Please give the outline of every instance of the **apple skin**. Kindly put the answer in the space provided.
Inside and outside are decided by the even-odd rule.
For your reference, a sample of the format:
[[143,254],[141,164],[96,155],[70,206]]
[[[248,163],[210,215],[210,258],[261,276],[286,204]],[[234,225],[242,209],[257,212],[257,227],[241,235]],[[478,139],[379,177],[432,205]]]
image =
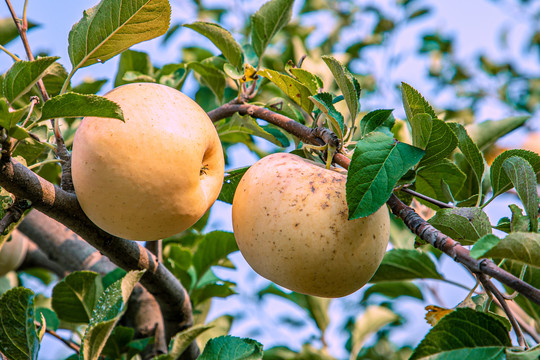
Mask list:
[[28,243],[26,238],[23,234],[16,230],[14,230],[11,235],[11,241],[6,241],[0,249],[0,276],[3,276],[9,272],[18,268],[21,264],[25,258],[28,246]]
[[367,283],[377,269],[385,253],[389,238],[390,224],[388,211],[385,205],[370,216],[349,221],[345,187],[346,176],[334,170],[330,170],[292,154],[280,153],[267,156],[255,163],[243,176],[236,190],[232,208],[233,228],[237,243],[244,258],[257,273],[281,286],[300,293],[323,297],[340,297],[353,293]]
[[85,214],[100,228],[113,235],[128,239],[142,241],[157,240],[184,231],[196,222],[212,205],[218,197],[223,182],[224,168],[223,151],[216,129],[204,110],[195,102],[177,90],[163,85],[148,83],[135,83],[117,87],[104,96],[119,104],[123,110],[125,122],[114,119],[87,117],[83,119],[75,135],[72,154],[72,176],[76,195]]

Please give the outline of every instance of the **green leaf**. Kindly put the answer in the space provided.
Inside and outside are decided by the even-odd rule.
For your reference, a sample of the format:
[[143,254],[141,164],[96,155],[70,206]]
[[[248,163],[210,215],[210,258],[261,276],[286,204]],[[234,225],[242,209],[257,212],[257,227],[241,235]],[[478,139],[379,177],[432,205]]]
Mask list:
[[123,81],[125,74],[131,71],[137,72],[141,74],[152,76],[154,72],[154,68],[151,62],[150,58],[148,54],[144,52],[130,50],[126,50],[120,55],[120,59],[117,72],[114,83],[114,88],[127,83],[129,82],[124,80]]
[[226,84],[225,73],[214,66],[208,63],[204,62],[191,62],[187,64],[187,68],[192,70],[198,74],[201,78],[204,84],[209,87],[211,91],[215,94],[219,102],[222,102]]
[[9,103],[13,103],[23,95],[27,93],[41,78],[45,76],[59,57],[39,57],[33,61],[19,61],[13,64],[9,70],[4,74],[3,89],[3,93]]
[[478,240],[470,250],[470,255],[477,259],[481,257],[498,244],[501,240],[496,236],[492,234],[486,234]]
[[384,281],[391,281],[408,280],[428,278],[439,279],[443,278],[437,271],[434,263],[428,255],[417,250],[409,249],[392,249],[386,253],[377,271],[370,280],[372,283]]
[[286,144],[282,143],[277,137],[267,131],[269,128],[264,128],[258,124],[254,118],[248,115],[240,115],[236,113],[228,119],[219,120],[215,125],[219,136],[223,136],[235,133],[243,133],[260,137],[280,147],[285,147]]
[[324,55],[322,58],[331,71],[337,84],[341,91],[350,113],[352,120],[356,119],[359,109],[360,88],[358,83],[349,71],[337,60],[333,56]]
[[34,323],[34,293],[29,289],[18,287],[5,292],[0,299],[0,352],[11,360],[36,360],[38,355],[39,345],[39,341]]
[[477,258],[481,257],[498,258],[504,258],[513,260],[536,267],[540,267],[540,234],[536,233],[522,232],[514,232],[509,234],[504,239],[496,239],[500,241],[493,241],[488,248],[488,246],[483,247],[481,253],[479,249],[474,249],[478,246],[475,245],[471,251],[471,256],[473,254],[473,250],[475,250],[474,255]]
[[510,223],[510,232],[528,232],[530,229],[530,225],[528,216],[523,215],[523,210],[514,204],[510,204],[509,207],[512,213],[512,217]]
[[324,298],[307,295],[294,292],[285,292],[279,288],[274,283],[269,285],[257,294],[261,297],[269,294],[278,296],[288,300],[303,308],[314,321],[319,329],[324,332],[330,322],[328,310],[331,300],[330,298]]
[[99,4],[85,11],[81,20],[74,25],[69,34],[69,41],[68,51],[73,68],[72,73],[79,68],[88,66],[99,62],[103,63],[123,51],[136,44],[165,34],[168,29],[171,15],[171,8],[168,0],[132,0],[128,1],[102,0]]
[[309,89],[297,80],[287,75],[282,74],[276,71],[268,69],[258,70],[257,74],[266,78],[277,86],[291,99],[299,105],[307,112],[311,113],[314,105],[310,99],[311,93]]
[[122,353],[128,351],[127,346],[133,338],[135,333],[135,329],[129,327],[121,326],[117,326],[112,332],[107,341],[105,346],[104,346],[102,354],[111,358],[116,359],[122,359]]
[[215,338],[209,340],[198,360],[260,360],[263,356],[263,345],[254,340],[245,338],[243,339],[237,337],[227,336],[223,336]]
[[439,352],[430,356],[422,357],[422,360],[454,360],[471,359],[494,360],[507,360],[505,353],[505,348],[500,346],[496,347],[487,347],[469,348],[446,351]]
[[28,112],[29,106],[28,105],[20,109],[14,111],[10,111],[9,105],[5,98],[0,98],[0,126],[8,130],[15,126],[18,122],[22,120],[23,116]]
[[477,311],[467,308],[459,308],[443,317],[429,332],[414,351],[410,360],[420,359],[446,351],[461,349],[470,349],[495,346],[500,347],[507,347],[511,346],[511,341],[507,330],[503,322],[496,317],[487,313]]
[[212,325],[196,325],[191,327],[176,334],[171,340],[170,347],[169,345],[170,350],[168,354],[161,355],[154,359],[156,360],[177,360],[180,356],[197,337],[204,332],[212,328]]
[[129,271],[125,277],[119,280],[107,288],[100,297],[96,307],[94,308],[89,325],[86,330],[83,341],[79,358],[82,360],[97,360],[116,324],[125,310],[129,297],[135,286],[144,273],[144,271]]
[[231,204],[233,200],[236,189],[241,179],[245,173],[250,167],[245,167],[239,169],[231,170],[227,171],[225,176],[223,185],[221,191],[219,195],[218,200]]
[[306,70],[299,68],[290,68],[289,70],[292,75],[310,90],[311,95],[316,95],[323,86],[323,83],[320,77]]
[[377,110],[374,110],[365,115],[360,121],[360,132],[362,136],[365,136],[371,132],[374,131],[381,126],[383,126],[388,119],[392,114],[393,109],[381,109]]
[[220,231],[214,231],[205,235],[204,239],[200,242],[196,251],[193,257],[193,265],[199,278],[200,279],[205,272],[213,265],[217,265],[219,261],[225,258],[231,253],[238,250],[237,244],[233,234],[228,232]]
[[[447,159],[441,159],[439,162],[430,164],[430,165],[421,167],[416,174],[415,186],[417,191],[432,198],[445,202],[452,201],[448,197],[446,189],[450,190],[451,194],[456,194],[460,191],[464,184],[467,176],[453,163]],[[426,202],[422,202],[428,205],[433,206]]]
[[515,149],[506,151],[499,155],[493,162],[490,171],[490,177],[493,194],[493,198],[503,193],[512,188],[512,183],[503,168],[503,164],[505,160],[513,156],[518,156],[528,161],[532,167],[535,174],[540,173],[540,155],[534,152],[520,149]]
[[351,343],[352,347],[351,352],[351,359],[356,359],[366,340],[369,336],[377,332],[387,325],[395,321],[399,320],[399,316],[391,310],[385,307],[373,305],[371,305],[366,308],[364,312],[356,318],[351,334]]
[[92,315],[92,312],[97,304],[100,297],[103,291],[101,276],[95,272],[87,271],[79,271],[70,274],[62,280],[53,288],[52,299],[52,306],[59,318],[64,321],[76,323],[88,323]]
[[531,232],[538,232],[538,223],[539,199],[536,186],[537,182],[534,170],[528,161],[521,157],[517,156],[512,156],[503,162],[502,166],[506,174],[514,186],[524,206],[526,212],[529,217],[531,226]]
[[256,13],[251,16],[251,44],[255,53],[260,60],[266,48],[275,34],[289,22],[291,17],[294,0],[272,0],[265,3]]
[[419,166],[424,166],[432,163],[436,163],[441,159],[445,158],[452,153],[458,144],[458,139],[447,123],[441,120],[433,119],[431,133],[428,143],[425,150],[425,154],[420,163]]
[[459,207],[457,208],[440,209],[428,222],[440,231],[465,245],[469,245],[474,243],[483,236],[491,233],[491,225],[487,214],[479,208],[475,207]]
[[238,69],[242,69],[243,59],[243,52],[241,47],[231,34],[231,33],[217,24],[206,22],[198,21],[191,24],[185,24],[184,26],[198,32],[212,41],[212,42],[222,53],[227,60]]
[[433,123],[433,119],[430,114],[424,113],[421,113],[414,115],[410,121],[412,131],[412,135],[413,145],[422,149],[425,150],[429,142],[432,130]]
[[331,129],[335,132],[341,142],[343,140],[344,132],[345,132],[343,115],[334,107],[333,102],[333,98],[332,94],[324,92],[320,93],[310,97],[310,100],[314,103],[316,107],[324,113],[329,121]]
[[[50,66],[42,80],[46,89],[50,98],[59,94],[67,78],[68,74],[64,66],[57,62],[55,62]],[[35,86],[28,95],[34,94],[38,96],[39,92]],[[69,84],[68,87],[69,90]]]
[[[0,45],[5,45],[14,39],[19,37],[19,33],[12,18],[10,17],[0,18]],[[33,28],[41,26],[28,20],[28,31]]]
[[431,118],[434,120],[438,119],[432,107],[431,106],[418,91],[406,83],[402,82],[402,86],[401,90],[404,107],[406,113],[407,119],[411,122],[415,115],[425,113],[431,116]]
[[211,284],[207,284],[199,288],[194,289],[190,294],[190,298],[194,306],[202,303],[206,300],[214,298],[225,298],[232,295],[237,294],[233,288],[234,284],[225,282],[227,283],[221,284],[215,283]]
[[540,358],[540,345],[538,345],[526,351],[517,350],[513,349],[506,349],[506,360],[536,360]]
[[181,64],[167,64],[162,67],[158,72],[156,76],[158,78],[158,82],[161,84],[172,87],[177,89],[181,89],[187,77],[188,72],[186,68],[185,64],[179,63]]
[[124,269],[118,268],[115,269],[109,272],[102,277],[102,282],[104,290],[105,289],[109,287],[111,285],[125,276],[127,272]]
[[462,124],[456,123],[447,123],[456,135],[458,140],[458,146],[467,161],[473,170],[478,184],[481,184],[484,172],[484,159],[482,154],[479,150],[477,146],[474,142],[470,137],[465,129]]
[[72,92],[73,92],[81,94],[95,94],[100,91],[103,86],[108,80],[106,79],[100,79],[96,80],[90,79],[85,79],[80,83],[76,86],[72,88]]
[[376,283],[369,287],[364,293],[362,300],[364,302],[369,299],[369,297],[375,294],[379,294],[391,299],[395,299],[402,296],[406,296],[422,300],[424,299],[421,291],[418,286],[411,282],[407,281],[386,281],[384,282]]
[[467,126],[467,132],[473,141],[477,144],[478,148],[482,151],[486,150],[490,145],[494,144],[496,140],[525,124],[525,123],[531,116],[518,116],[516,117],[511,117],[495,121],[488,120],[478,123],[476,122]]
[[[40,308],[36,308],[35,317],[36,318],[40,318],[43,316],[44,320],[45,318],[46,327],[47,329],[55,331],[58,329],[59,325],[59,320],[56,313],[52,310],[48,308],[42,307],[38,307]],[[39,323],[43,324],[41,321]]]
[[116,119],[124,121],[123,113],[119,105],[108,99],[97,95],[70,93],[66,93],[54,97],[45,102],[42,109],[42,115],[41,120],[60,118],[70,118],[88,116],[108,118]]
[[348,173],[346,186],[347,200],[349,211],[349,219],[355,219],[370,215],[380,208],[389,198],[396,183],[412,166],[416,165],[423,155],[424,151],[404,143],[396,142],[390,136],[377,132],[373,132],[357,143],[351,162]]

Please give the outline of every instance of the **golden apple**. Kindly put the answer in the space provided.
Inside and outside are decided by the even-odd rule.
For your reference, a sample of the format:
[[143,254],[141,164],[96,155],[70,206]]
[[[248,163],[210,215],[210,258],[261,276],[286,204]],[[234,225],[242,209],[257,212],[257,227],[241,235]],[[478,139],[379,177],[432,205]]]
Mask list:
[[85,214],[99,227],[113,235],[134,240],[155,240],[173,235],[190,227],[209,209],[218,197],[223,182],[224,168],[223,150],[215,127],[203,109],[187,96],[172,88],[162,85],[150,83],[136,83],[117,87],[104,96],[119,104],[123,110],[125,122],[114,119],[87,117],[83,119],[75,135],[72,156],[72,176],[76,195]]
[[11,235],[11,239],[5,242],[0,249],[0,276],[3,276],[9,272],[18,268],[21,264],[25,258],[28,246],[27,240],[25,236],[17,230],[14,230]]
[[265,157],[253,165],[243,176],[236,190],[232,207],[233,229],[240,250],[245,259],[257,273],[281,286],[300,293],[324,297],[339,297],[347,295],[361,288],[372,277],[382,260],[388,244],[390,224],[388,211],[385,205],[369,217],[349,221],[345,185],[347,176],[334,170],[327,170],[320,165],[291,154],[280,153]]

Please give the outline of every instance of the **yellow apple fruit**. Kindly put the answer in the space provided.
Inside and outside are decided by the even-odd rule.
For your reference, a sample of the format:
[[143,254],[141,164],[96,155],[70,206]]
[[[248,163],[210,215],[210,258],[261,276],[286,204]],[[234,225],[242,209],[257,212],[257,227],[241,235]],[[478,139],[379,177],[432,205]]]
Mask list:
[[240,250],[245,259],[257,273],[281,286],[300,293],[324,297],[341,297],[352,293],[366,284],[375,272],[382,260],[388,244],[390,227],[389,214],[385,205],[368,217],[349,221],[345,187],[346,175],[334,170],[326,170],[323,166],[291,154],[281,153],[265,157],[254,164],[244,175],[238,185],[233,200],[232,213],[234,234]]
[[116,236],[139,241],[157,240],[183,231],[195,223],[212,205],[218,197],[223,182],[224,168],[224,159],[220,140],[213,124],[205,112],[196,102],[175,89],[162,85],[150,83],[136,83],[117,87],[104,96],[119,104],[123,110],[125,122],[114,119],[87,117],[83,119],[74,137],[72,156],[72,176],[76,195],[83,211],[98,227]]
[[21,264],[25,258],[28,246],[28,243],[26,238],[23,234],[16,230],[14,230],[11,235],[11,239],[5,242],[0,249],[0,276],[3,276],[9,272],[18,268]]

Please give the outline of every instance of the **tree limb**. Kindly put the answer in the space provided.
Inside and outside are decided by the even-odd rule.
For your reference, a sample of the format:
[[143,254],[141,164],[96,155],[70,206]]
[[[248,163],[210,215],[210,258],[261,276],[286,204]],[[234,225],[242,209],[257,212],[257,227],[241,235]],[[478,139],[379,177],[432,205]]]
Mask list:
[[[103,231],[90,221],[79,206],[75,194],[63,190],[42,178],[15,160],[10,158],[10,161],[0,168],[0,185],[8,191],[18,197],[30,200],[33,207],[65,225],[107,256],[116,264],[125,270],[146,269],[145,275],[141,278],[141,282],[156,298],[160,305],[165,321],[165,331],[167,339],[179,331],[192,325],[191,306],[185,290],[177,279],[161,264],[157,260],[155,256],[138,243],[113,236]],[[45,230],[47,225],[43,225]]]

